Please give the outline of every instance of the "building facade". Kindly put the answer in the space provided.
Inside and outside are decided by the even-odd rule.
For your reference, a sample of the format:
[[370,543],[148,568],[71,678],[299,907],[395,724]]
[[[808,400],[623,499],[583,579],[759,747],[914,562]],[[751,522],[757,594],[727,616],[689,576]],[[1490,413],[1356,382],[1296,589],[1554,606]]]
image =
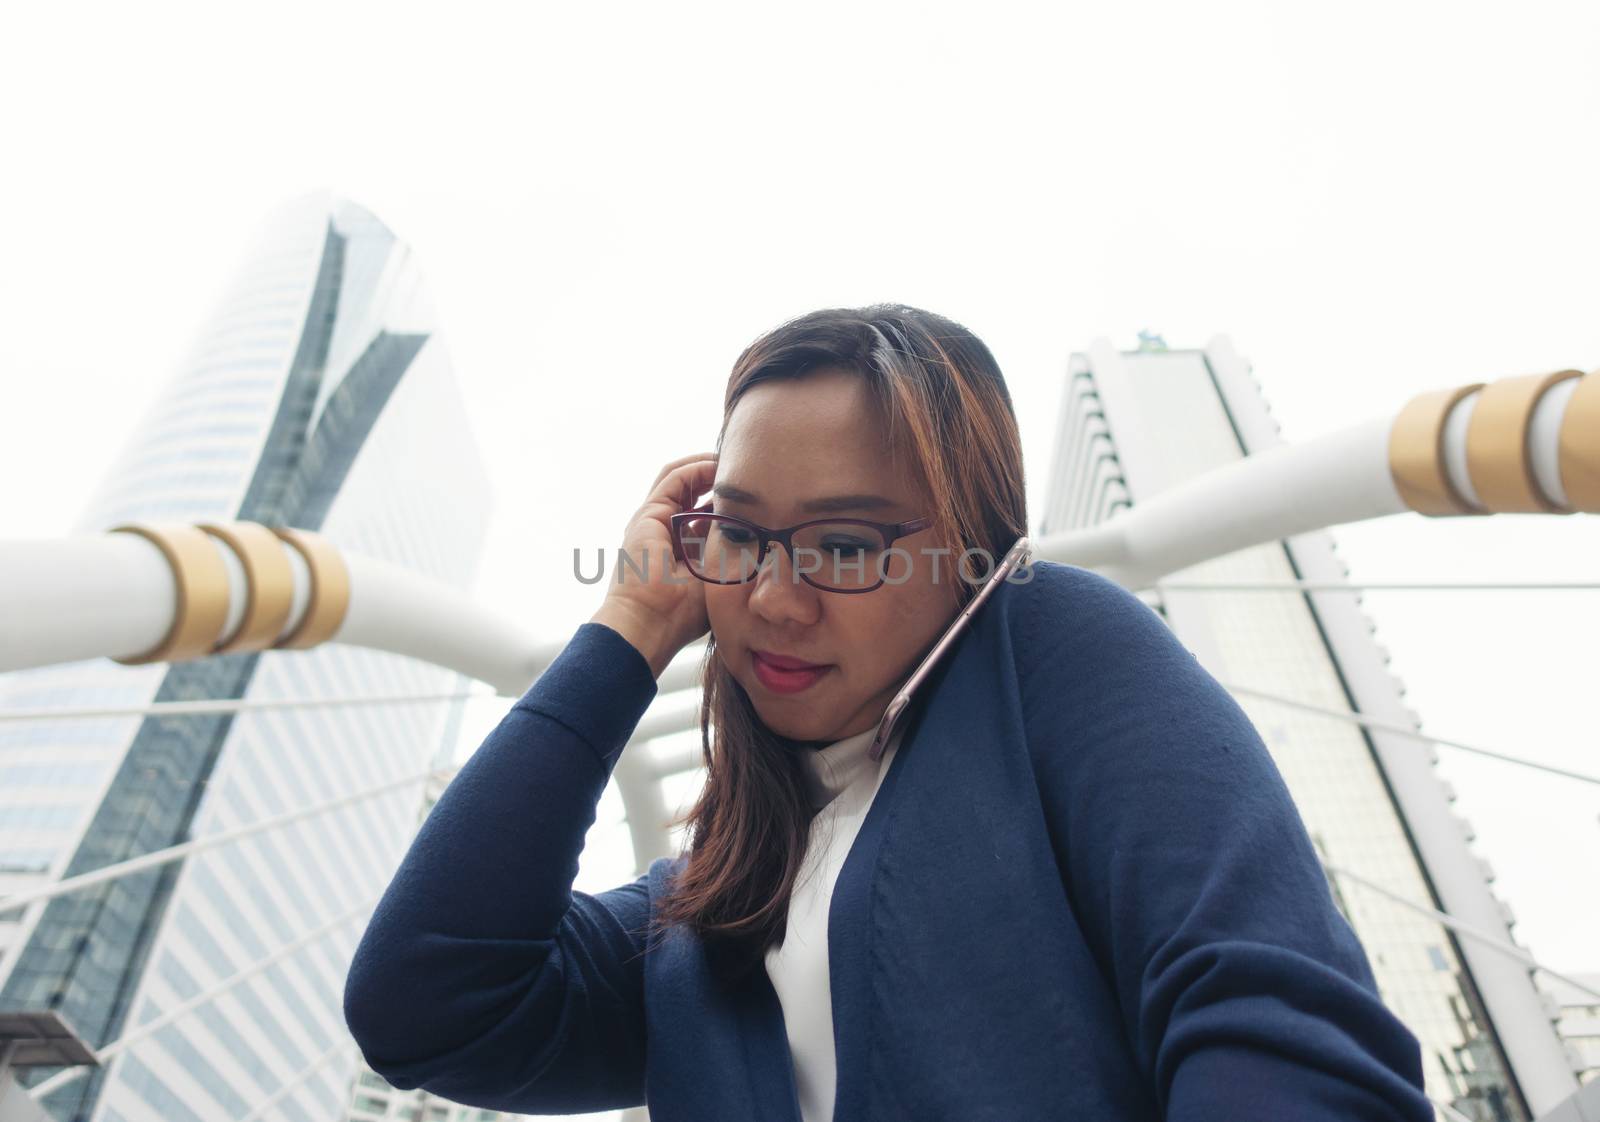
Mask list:
[[[1529,1116],[1501,1032],[1555,1033],[1552,1024],[1496,1025],[1474,971],[1494,971],[1496,985],[1534,985],[1526,971],[1497,951],[1461,942],[1442,921],[1397,902],[1392,896],[1446,912],[1435,883],[1440,875],[1478,877],[1477,891],[1488,892],[1489,870],[1468,850],[1466,824],[1456,817],[1457,837],[1419,839],[1411,829],[1407,806],[1453,796],[1433,772],[1435,746],[1272,700],[1269,695],[1344,714],[1385,714],[1417,728],[1356,593],[1166,589],[1160,583],[1139,592],[1220,682],[1247,686],[1253,693],[1236,695],[1276,760],[1329,873],[1332,893],[1365,947],[1384,1001],[1419,1038],[1429,1095],[1475,1122],[1527,1122]],[[1045,535],[1095,525],[1162,491],[1282,442],[1258,384],[1224,336],[1201,350],[1170,350],[1157,340],[1145,340],[1137,351],[1120,352],[1103,341],[1070,360],[1040,532]],[[1348,575],[1326,531],[1242,549],[1168,575],[1174,581],[1341,580]],[[1508,930],[1513,917],[1499,901]]]
[[[109,1061],[45,1094],[41,1103],[60,1122],[197,1122],[255,1117],[317,1122],[344,1114],[359,1057],[342,1020],[342,982],[364,922],[413,835],[424,775],[450,728],[447,702],[406,705],[267,709],[217,715],[78,717],[0,727],[0,893],[14,892],[416,775],[417,782],[132,875],[0,915],[0,1009],[56,1009],[97,1049],[192,1001],[193,1007]],[[132,433],[72,532],[97,535],[126,522],[250,521],[319,531],[339,546],[465,589],[471,585],[486,530],[491,493],[413,255],[375,217],[353,204],[320,194],[295,201],[272,219],[173,380]],[[0,677],[0,707],[98,708],[206,698],[262,700],[450,692],[457,675],[399,655],[329,644],[312,649],[228,654],[189,662],[130,665],[97,659]],[[30,1087],[56,1073],[46,1067],[25,1072]]]
[[1576,1053],[1580,1064],[1579,1078],[1586,1085],[1600,1081],[1600,995],[1600,973],[1571,974],[1571,982],[1559,978],[1542,975],[1537,979],[1541,988],[1551,995],[1560,1011],[1559,1027],[1563,1037]]

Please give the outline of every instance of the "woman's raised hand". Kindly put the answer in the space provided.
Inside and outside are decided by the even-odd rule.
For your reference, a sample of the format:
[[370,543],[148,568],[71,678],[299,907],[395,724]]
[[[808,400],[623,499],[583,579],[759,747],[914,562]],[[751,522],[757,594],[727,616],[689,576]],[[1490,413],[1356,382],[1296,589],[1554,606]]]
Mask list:
[[706,633],[710,626],[704,600],[704,584],[673,557],[669,519],[672,514],[693,509],[694,500],[710,489],[716,473],[716,453],[697,453],[670,462],[661,469],[646,499],[629,521],[603,604],[590,620],[614,628],[643,654],[657,678],[680,649]]

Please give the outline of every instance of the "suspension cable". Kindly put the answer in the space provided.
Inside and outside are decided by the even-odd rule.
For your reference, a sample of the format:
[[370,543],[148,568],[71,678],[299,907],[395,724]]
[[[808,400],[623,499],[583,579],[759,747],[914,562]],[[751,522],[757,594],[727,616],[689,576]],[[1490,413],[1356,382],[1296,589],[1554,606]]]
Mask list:
[[141,716],[156,717],[188,715],[209,715],[286,709],[435,702],[457,700],[515,699],[495,692],[483,691],[460,691],[451,693],[421,694],[350,695],[345,696],[277,699],[215,699],[151,703],[140,705],[108,707],[53,707],[33,709],[11,709],[0,711],[0,722],[58,719]]
[[305,1082],[316,1072],[342,1053],[356,1052],[358,1048],[351,1040],[338,1041],[304,1069],[287,1081],[276,1091],[237,1122],[254,1122],[295,1089]]
[[1228,683],[1221,683],[1231,693],[1240,694],[1415,739],[1426,741],[1591,784],[1600,785],[1600,776],[1570,770],[1503,753],[1490,749],[1429,734],[1364,714],[1347,712],[1307,703],[1278,694]]
[[42,900],[63,896],[87,887],[157,866],[258,833],[383,794],[395,789],[421,782],[431,777],[452,774],[455,769],[434,769],[391,781],[301,809],[258,821],[230,830],[208,835],[8,896],[0,896],[0,915]]
[[1538,970],[1571,985],[1600,1000],[1600,992],[1569,976],[1537,962],[1527,950],[1427,905],[1417,903],[1348,870],[1324,862],[1323,867],[1331,873],[1348,879],[1388,898],[1398,904],[1432,918],[1455,930],[1519,960],[1531,969]]
[[1552,591],[1600,590],[1600,582],[1577,581],[1525,582],[1448,582],[1428,581],[1354,582],[1330,580],[1281,579],[1276,581],[1223,580],[1172,581],[1158,580],[1152,586],[1159,590],[1206,591],[1342,591],[1357,592],[1371,590],[1436,591],[1482,591],[1487,590]]
[[[233,987],[266,970],[295,951],[371,910],[382,897],[375,895],[278,949],[265,958],[241,970],[95,1051],[96,1058],[102,1063],[124,1051],[197,1008],[211,1001]],[[65,1069],[29,1090],[33,1098],[40,1099],[69,1082],[94,1070],[93,1065],[79,1065]]]

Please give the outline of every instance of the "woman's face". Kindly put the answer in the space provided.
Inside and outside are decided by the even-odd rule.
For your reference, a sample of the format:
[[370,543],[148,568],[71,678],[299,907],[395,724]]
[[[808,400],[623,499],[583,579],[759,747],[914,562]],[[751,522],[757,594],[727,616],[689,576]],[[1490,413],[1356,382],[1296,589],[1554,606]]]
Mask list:
[[[743,584],[705,586],[706,608],[721,662],[748,693],[762,722],[775,733],[795,739],[834,741],[873,728],[920,656],[956,615],[959,593],[949,554],[934,557],[921,552],[937,545],[929,528],[892,543],[908,553],[885,566],[892,580],[865,594],[838,594],[817,589],[794,575],[794,558],[773,544],[757,577]],[[893,523],[932,515],[931,504],[910,475],[891,462],[884,430],[861,377],[831,368],[756,385],[740,398],[726,424],[713,489],[714,509],[775,529],[830,515]],[[825,666],[809,685],[787,690],[782,679],[757,664],[758,651]],[[846,505],[816,505],[845,496],[855,497]],[[788,685],[803,683],[805,676],[788,675]]]

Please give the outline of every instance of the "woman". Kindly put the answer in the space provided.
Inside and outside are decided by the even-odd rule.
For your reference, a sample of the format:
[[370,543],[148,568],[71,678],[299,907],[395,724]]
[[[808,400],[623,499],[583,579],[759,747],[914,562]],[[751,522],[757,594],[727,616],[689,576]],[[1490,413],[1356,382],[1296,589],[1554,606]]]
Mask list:
[[[912,307],[884,305],[819,311],[779,326],[741,354],[729,383],[717,451],[668,463],[625,531],[623,549],[635,563],[452,781],[423,826],[371,919],[346,981],[345,1016],[370,1065],[396,1086],[510,1111],[573,1114],[647,1102],[653,1122],[989,1119],[1430,1119],[1417,1040],[1381,1003],[1363,948],[1338,910],[1283,780],[1245,714],[1142,600],[1089,570],[1043,561],[998,587],[925,686],[879,761],[864,752],[886,704],[975,589],[976,578],[1026,531],[1022,456],[1009,394],[989,349],[961,325]],[[701,725],[707,775],[683,855],[658,859],[634,882],[597,895],[571,891],[580,851],[611,772],[674,654],[708,630]]]

